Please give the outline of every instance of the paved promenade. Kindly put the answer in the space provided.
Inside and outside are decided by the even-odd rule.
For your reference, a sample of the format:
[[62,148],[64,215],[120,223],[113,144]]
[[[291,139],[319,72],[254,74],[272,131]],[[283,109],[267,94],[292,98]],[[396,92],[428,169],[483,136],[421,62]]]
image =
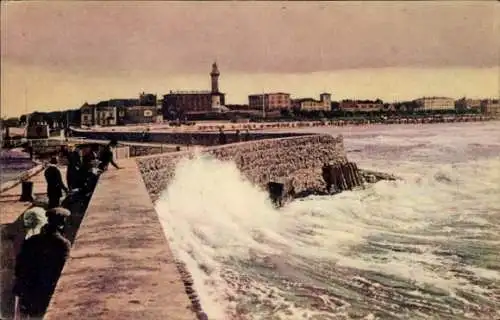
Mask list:
[[[28,207],[32,206],[32,203],[28,202],[20,202],[18,201],[21,195],[21,183],[1,193],[0,194],[0,204],[2,207],[2,213],[0,216],[0,224],[10,223],[16,220]],[[36,201],[37,199],[44,200],[46,197],[46,185],[45,178],[42,171],[28,179],[33,182],[33,195]],[[66,167],[59,167],[64,180],[66,175]]]
[[118,170],[112,168],[101,177],[90,203],[77,235],[68,261],[65,266],[47,313],[44,319],[196,319],[196,315],[190,309],[191,303],[186,293],[178,271],[152,203],[143,182],[135,162],[131,160],[121,160],[120,164],[124,169]]
[[[0,316],[7,316],[12,314],[14,302],[12,292],[14,264],[15,258],[25,237],[25,231],[23,225],[22,216],[25,210],[34,205],[30,202],[18,202],[21,195],[21,185],[19,184],[12,188],[0,193],[0,204],[1,208],[0,221],[1,245],[1,262],[0,266],[1,280],[0,279],[1,286],[0,299],[1,303]],[[46,185],[43,171],[30,178],[33,183],[33,191],[35,200],[46,201]],[[61,173],[65,176],[65,168],[61,168]]]
[[[174,148],[178,146],[183,147],[185,146],[183,146],[172,144],[157,143],[151,142],[137,142],[119,141],[120,144],[127,145],[132,145],[148,147],[159,147],[163,146],[166,148]],[[82,138],[68,138],[68,142],[73,143],[94,143],[105,144],[109,143],[110,140],[101,140]]]

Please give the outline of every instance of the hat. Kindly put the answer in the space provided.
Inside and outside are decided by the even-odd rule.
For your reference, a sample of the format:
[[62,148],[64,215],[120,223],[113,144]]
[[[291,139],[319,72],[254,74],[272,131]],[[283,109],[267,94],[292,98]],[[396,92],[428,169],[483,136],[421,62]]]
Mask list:
[[63,223],[65,219],[71,215],[70,211],[64,208],[60,207],[55,207],[57,208],[53,208],[46,211],[46,215],[48,219],[48,223],[51,224],[56,224]]

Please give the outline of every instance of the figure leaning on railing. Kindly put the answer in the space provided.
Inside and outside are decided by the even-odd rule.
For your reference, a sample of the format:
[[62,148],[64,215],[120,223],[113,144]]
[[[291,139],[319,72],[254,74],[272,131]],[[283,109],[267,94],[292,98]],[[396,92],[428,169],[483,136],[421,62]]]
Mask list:
[[106,171],[110,163],[112,165],[117,169],[121,169],[114,161],[113,149],[114,147],[115,149],[118,144],[117,140],[114,139],[110,141],[110,142],[100,153],[99,158],[100,164],[99,162],[98,168],[103,171]]

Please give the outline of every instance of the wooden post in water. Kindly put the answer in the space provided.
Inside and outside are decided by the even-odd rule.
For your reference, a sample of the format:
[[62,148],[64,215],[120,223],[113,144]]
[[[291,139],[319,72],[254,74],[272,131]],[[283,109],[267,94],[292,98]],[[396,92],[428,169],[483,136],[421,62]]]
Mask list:
[[359,186],[358,177],[357,178],[358,174],[356,170],[355,171],[354,163],[350,162],[352,163],[348,163],[347,166],[349,173],[351,181],[351,187],[353,188]]
[[358,168],[355,162],[351,163],[352,168],[354,172],[356,182],[356,186],[360,186],[364,183],[363,182]]
[[347,190],[348,188],[347,182],[343,171],[343,165],[341,164],[339,164],[337,169],[339,180],[340,180],[339,187],[340,190],[343,191]]
[[332,187],[334,187],[336,191],[340,191],[351,190],[354,188],[363,184],[363,181],[360,174],[356,164],[351,162],[345,164],[341,164],[329,165],[325,164],[322,169],[322,175],[326,185],[327,192],[330,192]]
[[348,190],[352,190],[354,186],[353,176],[351,171],[350,168],[349,163],[348,163],[343,166],[343,168],[344,174],[346,178],[346,181]]

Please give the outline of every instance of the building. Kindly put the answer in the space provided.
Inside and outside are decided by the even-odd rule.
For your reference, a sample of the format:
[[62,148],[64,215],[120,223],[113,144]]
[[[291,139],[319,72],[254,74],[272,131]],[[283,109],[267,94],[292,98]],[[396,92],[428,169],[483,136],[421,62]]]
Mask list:
[[346,112],[373,112],[380,111],[383,107],[383,103],[379,103],[374,101],[364,101],[348,100],[344,100],[340,102],[340,110]]
[[118,116],[117,107],[108,105],[107,101],[105,102],[99,102],[97,105],[85,103],[80,109],[81,123],[82,126],[92,126],[96,125],[103,126],[108,126],[117,125],[118,121]]
[[303,111],[331,111],[331,94],[327,93],[321,93],[320,96],[320,101],[312,98],[308,98],[292,99],[292,106],[294,110]]
[[50,137],[50,128],[47,122],[43,121],[32,121],[27,125],[26,130],[26,138],[29,139],[46,139]]
[[246,111],[250,109],[248,104],[226,104],[225,107],[226,107],[230,110],[244,110]]
[[102,101],[96,104],[91,104],[85,103],[80,109],[81,126],[92,126],[97,125],[102,126],[125,125],[123,124],[141,123],[154,122],[158,121],[157,100],[157,95],[151,94],[141,93],[139,99],[113,99]]
[[344,100],[340,102],[339,109],[345,112],[376,112],[380,111],[384,109],[384,105],[383,101],[379,100],[371,101],[373,100]]
[[80,124],[82,126],[93,126],[94,124],[94,111],[95,105],[91,105],[86,102],[80,109],[80,115],[81,119]]
[[485,114],[491,115],[500,116],[500,100],[498,99],[486,99],[488,100],[483,100],[481,103],[481,112]]
[[66,116],[65,114],[66,122],[67,126],[77,126],[77,127],[81,125],[81,110],[79,109],[72,109],[66,111]]
[[203,111],[208,112],[222,109],[225,104],[225,94],[219,91],[219,79],[220,73],[217,64],[213,63],[210,75],[211,79],[211,91],[172,91],[168,94],[164,95],[162,106],[162,110],[164,118],[176,118],[180,115],[192,112],[198,112]]
[[118,124],[118,112],[117,114],[118,109],[116,106],[108,105],[99,105],[99,104],[95,106],[94,111],[94,125],[105,126],[114,126]]
[[476,110],[480,110],[481,106],[482,100],[478,99],[468,99],[464,98],[460,99],[455,102],[455,109],[459,111]]
[[139,101],[138,105],[141,106],[157,106],[158,104],[157,99],[157,95],[153,94],[147,93],[142,92],[139,97]]
[[154,123],[158,123],[163,121],[163,116],[158,110],[157,106],[145,106],[139,105],[141,106],[134,106],[126,108],[124,117],[120,120],[125,124],[135,124]]
[[423,111],[432,110],[451,110],[455,109],[455,103],[454,99],[445,97],[421,97],[423,98],[416,99],[415,102],[417,103],[419,111],[420,110],[425,110]]
[[290,93],[277,92],[275,93],[271,93],[253,94],[248,96],[249,102],[249,109],[270,111],[275,110],[290,109],[291,105]]

